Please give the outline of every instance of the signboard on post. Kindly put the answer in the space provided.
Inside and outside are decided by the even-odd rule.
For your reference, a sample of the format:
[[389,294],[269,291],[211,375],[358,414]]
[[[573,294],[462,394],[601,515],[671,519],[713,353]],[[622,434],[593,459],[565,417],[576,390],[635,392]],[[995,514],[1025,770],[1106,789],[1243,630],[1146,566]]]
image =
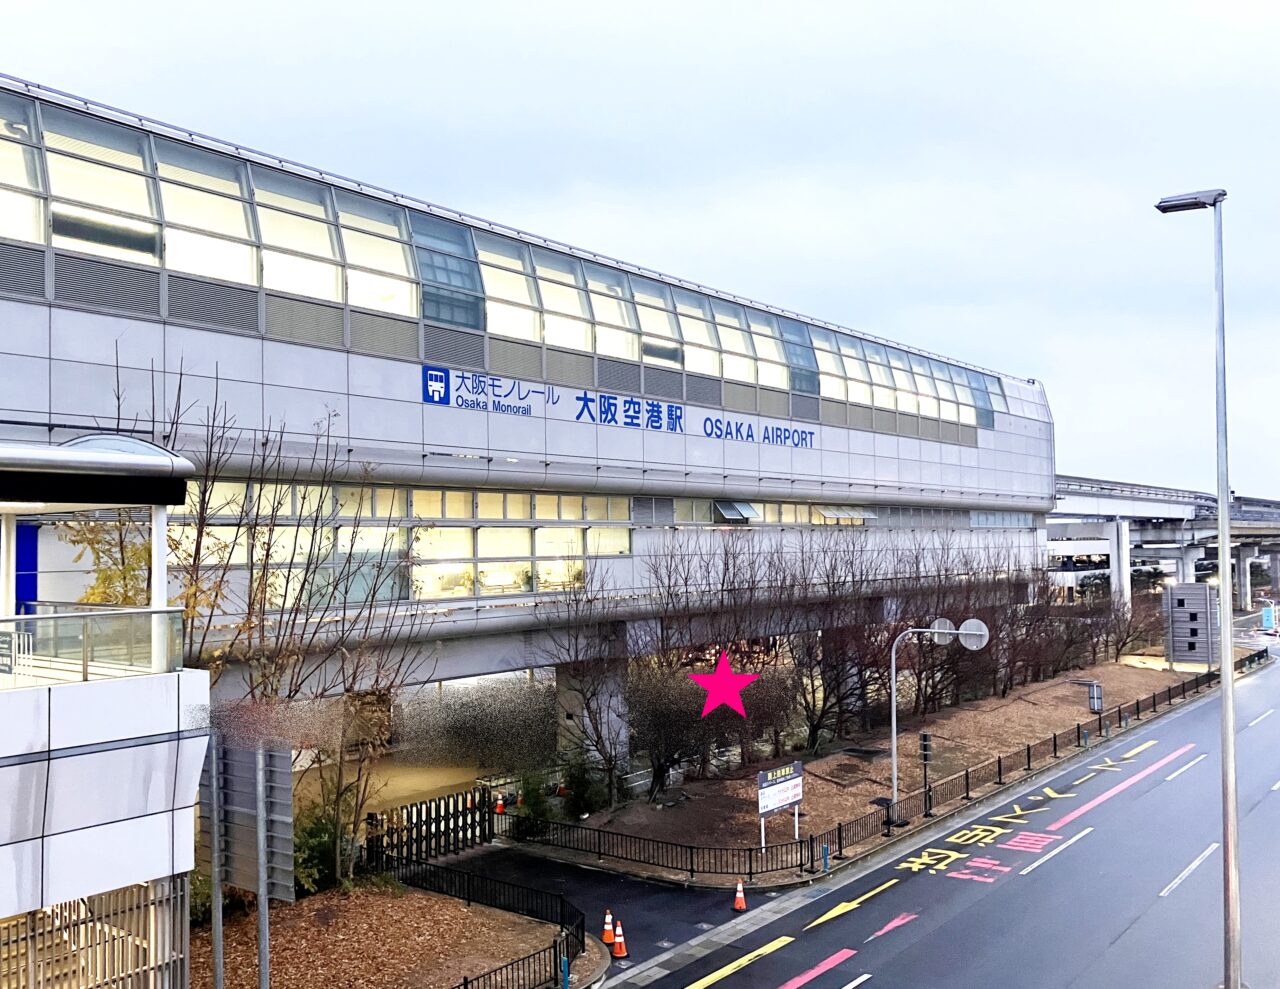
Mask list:
[[1095,681],[1088,683],[1089,703],[1090,713],[1099,714],[1103,712],[1103,688],[1101,683]]
[[761,847],[765,846],[764,823],[767,816],[794,808],[795,836],[798,841],[798,809],[803,797],[803,762],[796,761],[788,765],[758,772],[758,809],[761,833]]

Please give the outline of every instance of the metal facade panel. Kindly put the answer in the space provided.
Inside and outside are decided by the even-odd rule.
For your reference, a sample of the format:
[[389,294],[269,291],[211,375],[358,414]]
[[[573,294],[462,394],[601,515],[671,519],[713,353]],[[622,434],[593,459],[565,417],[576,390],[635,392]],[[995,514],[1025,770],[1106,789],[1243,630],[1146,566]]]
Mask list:
[[252,290],[170,275],[167,282],[168,317],[171,321],[203,324],[253,333],[259,332],[258,293]]
[[597,372],[600,389],[636,394],[641,391],[641,369],[639,365],[599,357],[597,364]]
[[45,297],[45,251],[9,244],[0,244],[0,292],[10,293],[41,298]]
[[538,346],[507,340],[491,338],[489,344],[489,366],[491,370],[515,377],[542,379],[542,350]]
[[419,357],[419,323],[353,310],[350,314],[350,350],[416,361]]
[[592,387],[594,383],[594,359],[591,355],[583,353],[574,353],[548,348],[546,352],[546,376],[548,381],[559,384]]
[[97,306],[160,318],[160,272],[156,270],[145,270],[79,257],[55,253],[54,268],[54,299],[62,301]]
[[679,400],[684,397],[682,376],[680,372],[655,367],[647,366],[644,369],[644,394]]
[[472,368],[481,368],[485,367],[484,356],[484,334],[442,328],[430,325],[424,325],[424,356],[426,360],[460,365]]
[[286,297],[266,294],[266,334],[273,337],[334,347],[343,347],[345,342],[342,309]]

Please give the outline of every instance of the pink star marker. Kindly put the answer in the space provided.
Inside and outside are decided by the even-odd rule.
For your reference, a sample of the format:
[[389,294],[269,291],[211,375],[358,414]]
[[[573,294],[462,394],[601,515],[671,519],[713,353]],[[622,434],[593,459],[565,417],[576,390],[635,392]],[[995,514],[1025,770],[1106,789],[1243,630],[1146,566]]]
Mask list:
[[724,704],[745,718],[746,714],[741,697],[741,691],[759,676],[754,674],[735,674],[732,670],[726,652],[722,651],[713,674],[687,674],[691,679],[708,691],[701,717],[705,718],[719,706]]

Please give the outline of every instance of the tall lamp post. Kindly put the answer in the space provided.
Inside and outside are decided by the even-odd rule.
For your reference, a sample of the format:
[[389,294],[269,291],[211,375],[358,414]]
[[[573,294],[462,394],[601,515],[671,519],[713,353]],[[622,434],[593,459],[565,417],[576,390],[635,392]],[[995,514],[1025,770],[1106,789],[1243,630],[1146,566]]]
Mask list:
[[1215,283],[1217,307],[1216,326],[1216,428],[1219,578],[1221,587],[1219,597],[1220,674],[1222,697],[1221,734],[1222,760],[1222,825],[1224,921],[1224,989],[1241,989],[1241,945],[1235,743],[1234,664],[1232,637],[1230,529],[1230,490],[1228,476],[1227,411],[1222,222],[1222,203],[1226,197],[1225,189],[1213,189],[1162,198],[1155,206],[1162,213],[1212,208],[1214,216]]
[[938,618],[927,628],[910,628],[902,630],[895,638],[891,647],[890,692],[891,696],[891,807],[897,804],[899,784],[897,730],[897,669],[896,656],[899,644],[906,636],[922,634],[931,636],[936,645],[946,645],[958,638],[967,649],[974,651],[982,649],[989,642],[989,630],[985,623],[975,618],[968,619],[957,629],[951,621],[945,618]]

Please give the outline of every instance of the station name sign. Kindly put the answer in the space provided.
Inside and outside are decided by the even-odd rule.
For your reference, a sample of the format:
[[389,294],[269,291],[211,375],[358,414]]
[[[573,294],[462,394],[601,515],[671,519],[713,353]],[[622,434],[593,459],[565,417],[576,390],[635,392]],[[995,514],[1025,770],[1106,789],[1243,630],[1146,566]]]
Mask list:
[[758,772],[758,813],[761,818],[797,806],[802,802],[803,792],[803,762],[796,761],[788,765]]
[[422,365],[422,392],[424,404],[522,417],[539,416],[599,425],[681,434],[693,427],[709,438],[799,448],[816,448],[816,430],[778,425],[765,425],[712,412],[692,414],[682,403],[586,390],[568,390],[552,384],[534,383],[490,373],[458,370],[440,366]]

